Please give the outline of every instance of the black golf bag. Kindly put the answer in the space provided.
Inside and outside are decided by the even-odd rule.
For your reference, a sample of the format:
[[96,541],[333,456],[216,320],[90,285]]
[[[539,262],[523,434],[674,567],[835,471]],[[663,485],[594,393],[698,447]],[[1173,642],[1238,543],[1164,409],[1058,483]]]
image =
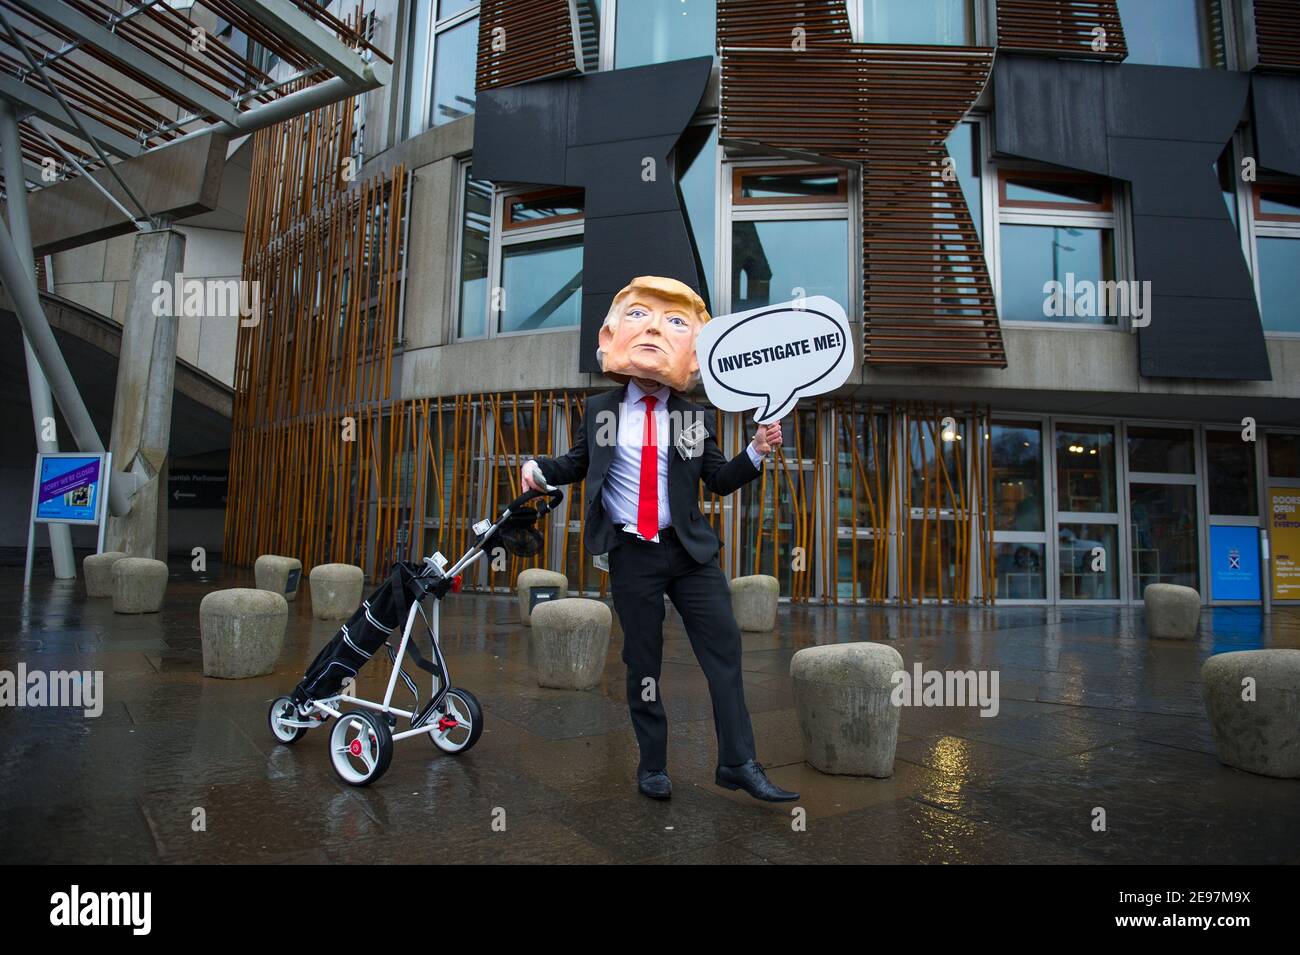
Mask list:
[[[393,631],[404,626],[412,604],[430,595],[442,600],[446,593],[458,587],[457,581],[440,573],[430,561],[421,563],[401,562],[394,564],[388,580],[372,593],[317,656],[291,695],[293,702],[300,706],[311,700],[324,699],[336,695],[346,680],[353,678],[379,648],[385,645]],[[499,520],[476,538],[473,550],[486,550],[499,544],[516,557],[531,557],[541,550],[544,539],[534,526],[540,517],[555,507],[563,497],[561,492],[553,491],[546,495],[530,491],[513,501]],[[416,666],[447,683],[441,665],[425,659],[413,639],[407,642],[407,652]],[[419,700],[415,685],[403,671],[404,682]],[[536,508],[524,506],[530,501],[544,496]],[[394,649],[388,645],[389,656],[396,664]],[[441,659],[435,647],[434,656]]]
[[[312,699],[325,699],[338,693],[345,681],[356,676],[359,671],[386,642],[393,631],[403,626],[412,603],[431,593],[440,597],[453,587],[452,579],[440,576],[431,564],[401,562],[394,565],[388,579],[369,596],[319,653],[291,695],[295,704],[301,705]],[[421,656],[412,639],[407,648],[418,666],[436,674],[437,668]]]

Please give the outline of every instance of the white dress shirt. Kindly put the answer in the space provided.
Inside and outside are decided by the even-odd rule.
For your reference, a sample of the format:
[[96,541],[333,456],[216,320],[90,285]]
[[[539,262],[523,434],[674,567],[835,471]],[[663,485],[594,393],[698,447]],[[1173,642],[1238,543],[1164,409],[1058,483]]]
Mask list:
[[[644,436],[646,403],[641,399],[648,394],[657,398],[654,409],[658,467],[658,522],[661,529],[672,524],[668,491],[668,467],[672,436],[669,431],[669,389],[665,384],[652,392],[647,392],[634,380],[630,380],[619,413],[617,444],[602,486],[602,504],[614,527],[637,524],[640,483],[641,454]],[[765,456],[758,452],[751,441],[746,450],[756,469],[760,469]]]

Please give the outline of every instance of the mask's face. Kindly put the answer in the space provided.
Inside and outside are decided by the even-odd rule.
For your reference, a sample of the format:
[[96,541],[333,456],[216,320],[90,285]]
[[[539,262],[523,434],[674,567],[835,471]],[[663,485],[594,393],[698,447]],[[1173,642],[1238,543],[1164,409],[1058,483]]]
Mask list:
[[604,325],[599,332],[599,344],[604,356],[602,369],[606,372],[653,380],[679,391],[686,390],[699,369],[694,345],[701,325],[693,310],[678,300],[662,297],[650,291],[638,290],[623,303],[616,328]]

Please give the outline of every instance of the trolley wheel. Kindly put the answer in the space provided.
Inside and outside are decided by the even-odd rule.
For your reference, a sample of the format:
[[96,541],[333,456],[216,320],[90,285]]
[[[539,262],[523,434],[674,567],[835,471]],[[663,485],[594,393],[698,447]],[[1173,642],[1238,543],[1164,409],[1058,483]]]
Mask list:
[[448,692],[437,712],[430,719],[430,738],[439,749],[450,754],[464,753],[475,745],[481,735],[483,727],[483,718],[481,706],[475,696],[467,690],[453,687]]
[[330,739],[330,755],[334,769],[342,780],[353,786],[365,786],[380,778],[388,769],[392,759],[394,745],[390,729],[382,717],[364,710],[352,710],[343,713],[335,722]]
[[285,719],[299,719],[297,708],[290,697],[282,696],[272,701],[268,713],[268,722],[271,730],[278,742],[285,744],[291,744],[302,738],[308,731],[307,727],[286,726],[281,721]]

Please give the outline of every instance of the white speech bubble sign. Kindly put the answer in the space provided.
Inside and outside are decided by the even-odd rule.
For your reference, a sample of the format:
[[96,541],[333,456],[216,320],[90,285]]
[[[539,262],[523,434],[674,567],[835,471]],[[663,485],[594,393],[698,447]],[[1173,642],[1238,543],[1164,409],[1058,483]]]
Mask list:
[[724,411],[757,410],[753,418],[762,425],[778,421],[792,410],[801,396],[814,396],[835,390],[846,381],[855,363],[847,315],[838,303],[824,295],[804,299],[799,308],[794,301],[715,318],[706,324],[697,337],[696,347],[701,377],[711,404]]

